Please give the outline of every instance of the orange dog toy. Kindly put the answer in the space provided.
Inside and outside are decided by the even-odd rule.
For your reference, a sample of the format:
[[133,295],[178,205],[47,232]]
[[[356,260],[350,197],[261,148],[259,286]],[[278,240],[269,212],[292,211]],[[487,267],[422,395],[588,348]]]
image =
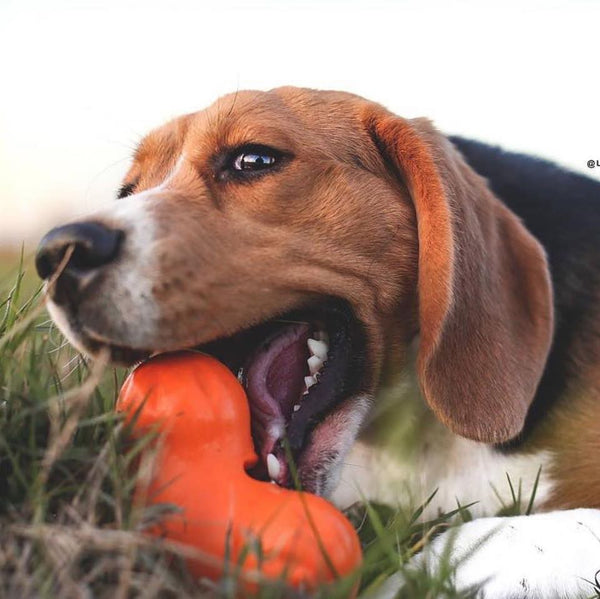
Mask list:
[[[352,525],[332,504],[317,496],[287,489],[251,478],[245,471],[257,462],[250,433],[250,413],[244,390],[230,371],[214,358],[193,351],[158,356],[139,366],[125,381],[117,403],[117,409],[126,413],[136,435],[158,426],[162,437],[152,478],[147,493],[147,503],[173,503],[183,510],[165,517],[159,525],[149,531],[193,546],[214,559],[188,561],[193,575],[219,579],[226,569],[241,562],[243,588],[249,591],[257,589],[250,573],[255,572],[268,579],[283,580],[290,586],[310,590],[349,574],[361,563],[361,550],[358,538]],[[259,541],[261,552],[251,550]]]

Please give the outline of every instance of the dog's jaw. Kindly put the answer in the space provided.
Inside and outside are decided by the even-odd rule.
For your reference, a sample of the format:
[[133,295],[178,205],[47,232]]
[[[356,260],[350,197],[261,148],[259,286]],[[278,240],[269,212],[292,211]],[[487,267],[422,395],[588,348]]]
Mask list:
[[[311,431],[309,440],[300,452],[296,466],[297,478],[290,476],[287,484],[293,486],[298,483],[302,489],[328,498],[336,489],[345,459],[355,441],[365,417],[372,405],[372,398],[368,394],[360,393],[344,400],[326,415],[320,423]],[[103,344],[96,339],[88,337],[77,321],[73,318],[60,306],[51,300],[47,300],[47,307],[52,319],[71,344],[78,350],[92,359],[107,347],[111,348],[111,354],[114,360],[115,356],[136,355],[132,349],[125,353],[125,349]],[[142,354],[150,355],[157,352],[151,349],[142,350]]]
[[303,452],[298,465],[298,474],[302,488],[325,497],[330,497],[338,485],[344,461],[356,439],[367,414],[372,404],[372,398],[365,394],[361,394],[347,400],[333,412],[328,415],[312,432],[311,443]]

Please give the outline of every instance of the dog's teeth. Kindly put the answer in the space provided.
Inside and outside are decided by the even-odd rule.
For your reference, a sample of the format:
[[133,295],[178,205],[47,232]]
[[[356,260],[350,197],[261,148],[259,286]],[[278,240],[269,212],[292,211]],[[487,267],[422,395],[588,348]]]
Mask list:
[[269,476],[272,480],[276,480],[279,475],[281,469],[279,461],[275,455],[270,452],[267,456],[267,468]]
[[323,366],[324,362],[322,359],[317,356],[311,356],[307,361],[310,373],[313,375],[318,372],[321,368]]
[[[293,405],[293,411],[296,412],[301,408],[300,404],[297,404]],[[305,391],[307,392],[302,394],[308,394],[308,391]]]
[[324,361],[327,357],[328,349],[328,345],[323,341],[310,338],[306,341],[311,354],[320,358]]
[[317,381],[315,377],[313,376],[307,376],[303,378],[305,379],[304,380],[307,391],[312,385],[316,384]]
[[244,382],[244,368],[242,367],[240,367],[237,374],[237,378],[239,382],[243,384]]

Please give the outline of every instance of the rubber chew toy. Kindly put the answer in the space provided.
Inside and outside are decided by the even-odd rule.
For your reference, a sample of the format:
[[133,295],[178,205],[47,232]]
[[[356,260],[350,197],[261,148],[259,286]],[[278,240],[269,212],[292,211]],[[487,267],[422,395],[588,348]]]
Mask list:
[[[124,383],[117,404],[117,409],[126,413],[133,427],[133,435],[142,434],[152,427],[158,427],[161,437],[151,482],[146,494],[148,503],[171,503],[180,507],[182,511],[167,515],[151,532],[195,547],[214,559],[189,561],[189,567],[194,575],[218,579],[227,567],[225,556],[229,556],[229,568],[242,561],[242,573],[258,572],[265,578],[285,581],[289,586],[310,590],[350,573],[361,563],[361,551],[358,537],[350,522],[330,503],[319,497],[282,488],[272,483],[254,480],[245,471],[257,462],[251,437],[249,407],[244,391],[234,375],[216,359],[199,353],[182,352],[158,356],[139,366]],[[248,550],[259,541],[262,554],[259,559],[256,551]],[[247,591],[256,590],[256,584],[241,581]]]

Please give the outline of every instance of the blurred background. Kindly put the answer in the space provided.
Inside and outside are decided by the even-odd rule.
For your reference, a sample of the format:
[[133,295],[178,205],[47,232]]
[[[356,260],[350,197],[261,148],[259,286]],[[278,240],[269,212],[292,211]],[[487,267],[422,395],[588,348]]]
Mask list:
[[429,116],[444,132],[457,133],[546,157],[600,180],[600,168],[590,169],[586,162],[600,159],[599,44],[600,4],[591,1],[504,2],[490,5],[483,2],[313,1],[290,0],[234,2],[101,0],[0,0],[0,252],[8,256],[23,244],[30,253],[46,228],[112,201],[137,141],[150,129],[179,114],[200,109],[224,93],[243,88],[266,89],[285,84],[352,91],[382,103],[402,116]]

